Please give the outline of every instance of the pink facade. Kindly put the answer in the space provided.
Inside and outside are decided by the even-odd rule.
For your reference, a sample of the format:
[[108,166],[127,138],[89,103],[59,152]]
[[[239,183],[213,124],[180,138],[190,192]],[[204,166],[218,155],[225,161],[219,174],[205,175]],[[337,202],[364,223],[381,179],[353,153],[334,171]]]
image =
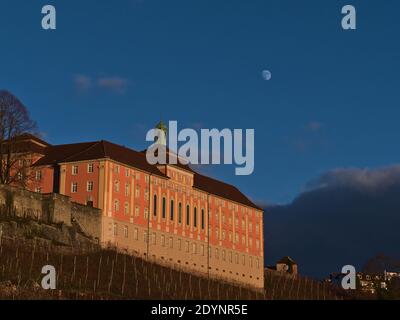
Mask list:
[[[34,190],[45,193],[53,191],[53,187],[57,184],[58,192],[71,197],[72,201],[100,208],[103,212],[103,229],[101,241],[104,245],[114,245],[122,249],[177,267],[258,287],[263,287],[263,212],[246,198],[246,204],[207,191],[207,183],[199,184],[200,175],[188,168],[171,165],[159,166],[150,172],[142,165],[135,166],[135,161],[128,164],[120,161],[125,154],[123,149],[119,160],[99,155],[91,156],[90,149],[95,149],[95,144],[88,148],[87,156],[78,157],[69,157],[57,161],[57,165],[50,165],[45,161],[46,155],[34,167],[36,177]],[[216,190],[233,187],[208,178],[211,184],[219,183]]]

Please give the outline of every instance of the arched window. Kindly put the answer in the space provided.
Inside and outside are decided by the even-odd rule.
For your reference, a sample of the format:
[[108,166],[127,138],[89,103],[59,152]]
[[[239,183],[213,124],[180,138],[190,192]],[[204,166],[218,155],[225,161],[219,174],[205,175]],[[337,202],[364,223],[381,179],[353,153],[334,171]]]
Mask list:
[[182,205],[183,204],[179,203],[178,208],[178,223],[181,224],[182,222]]
[[158,195],[154,194],[153,201],[153,214],[155,218],[157,215],[157,196]]
[[205,213],[203,208],[201,211],[201,229],[204,230],[205,228]]
[[164,196],[162,199],[162,218],[165,219],[166,217],[166,200]]
[[190,224],[190,207],[191,206],[187,205],[186,212],[186,225],[189,226]]
[[174,219],[174,202],[173,198],[170,202],[170,220],[173,221]]
[[197,228],[197,209],[195,206],[194,211],[194,219],[193,223],[195,228]]

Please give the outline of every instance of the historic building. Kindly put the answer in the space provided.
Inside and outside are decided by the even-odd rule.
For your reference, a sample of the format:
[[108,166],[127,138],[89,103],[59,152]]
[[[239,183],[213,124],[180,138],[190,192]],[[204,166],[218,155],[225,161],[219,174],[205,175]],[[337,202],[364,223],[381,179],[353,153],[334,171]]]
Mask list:
[[33,136],[24,135],[24,143],[32,151],[33,178],[29,185],[32,190],[41,193],[58,193],[71,197],[72,201],[101,209],[103,214],[101,236],[99,240],[104,245],[111,244],[129,252],[178,268],[184,268],[192,271],[246,284],[260,288],[264,286],[263,211],[233,186],[197,173],[186,165],[159,165],[155,166],[148,164],[145,152],[140,152],[106,141],[100,141],[60,145],[51,145]]

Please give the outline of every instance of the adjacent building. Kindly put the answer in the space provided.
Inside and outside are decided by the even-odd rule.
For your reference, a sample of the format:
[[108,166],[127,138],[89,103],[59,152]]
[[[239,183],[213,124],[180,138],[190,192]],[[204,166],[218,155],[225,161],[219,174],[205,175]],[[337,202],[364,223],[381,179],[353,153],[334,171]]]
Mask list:
[[382,274],[376,274],[357,272],[358,285],[359,283],[358,288],[363,292],[374,294],[376,293],[377,289],[387,289],[387,282],[384,275]]
[[119,248],[168,265],[261,288],[264,286],[263,211],[234,186],[197,173],[188,165],[151,165],[147,162],[145,152],[140,152],[106,141],[99,141],[59,145],[52,145],[31,135],[25,135],[23,142],[32,153],[32,180],[29,184],[29,188],[39,193],[58,193],[71,197],[72,201],[101,209],[102,213],[102,230],[99,242],[105,245],[112,245]]

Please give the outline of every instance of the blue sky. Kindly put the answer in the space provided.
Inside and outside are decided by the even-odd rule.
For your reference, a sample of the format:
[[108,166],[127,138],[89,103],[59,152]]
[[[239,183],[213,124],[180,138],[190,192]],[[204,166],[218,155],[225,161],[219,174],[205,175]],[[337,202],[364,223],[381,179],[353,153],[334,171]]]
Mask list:
[[[235,184],[253,199],[261,202],[284,203],[291,201],[309,181],[330,169],[346,167],[375,168],[397,163],[400,156],[398,145],[400,108],[399,99],[400,50],[398,38],[400,27],[398,16],[400,2],[392,0],[347,1],[331,0],[276,1],[136,0],[102,1],[94,0],[44,1],[2,0],[0,4],[0,88],[10,90],[26,104],[45,138],[53,144],[105,139],[141,150],[145,145],[145,132],[160,120],[178,120],[179,127],[210,128],[255,128],[256,134],[254,175],[237,178],[232,167],[221,166],[203,169],[206,173]],[[350,3],[357,8],[357,31],[343,31],[341,27],[341,7]],[[41,30],[41,7],[46,4],[54,4],[57,10],[57,31]],[[272,71],[272,79],[266,82],[261,75],[264,68]]]

